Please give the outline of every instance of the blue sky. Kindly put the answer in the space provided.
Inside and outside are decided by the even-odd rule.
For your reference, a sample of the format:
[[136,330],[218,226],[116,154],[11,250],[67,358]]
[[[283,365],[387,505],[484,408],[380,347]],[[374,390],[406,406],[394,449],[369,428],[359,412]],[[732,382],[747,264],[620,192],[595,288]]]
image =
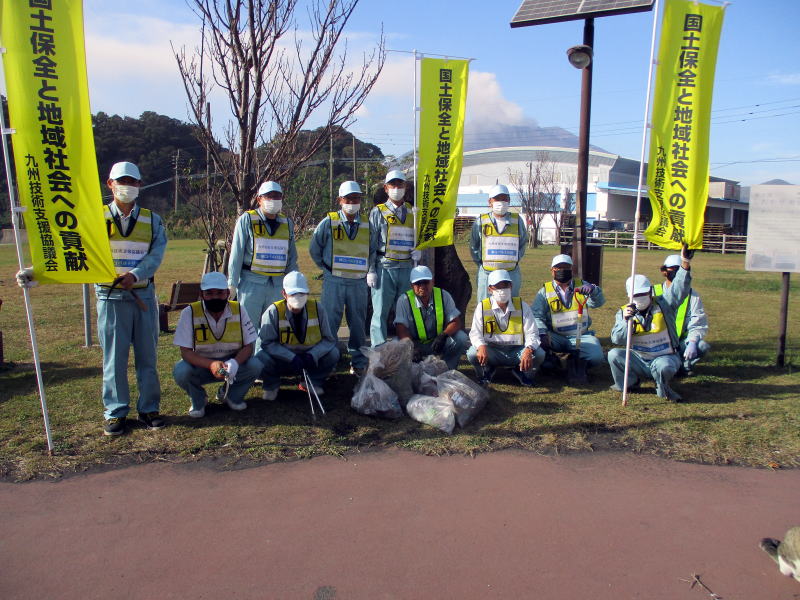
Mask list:
[[[496,125],[535,122],[541,126],[559,126],[577,134],[581,74],[567,63],[565,49],[582,41],[583,21],[511,29],[508,24],[519,6],[519,0],[472,1],[408,0],[402,3],[362,0],[348,28],[348,45],[354,58],[375,42],[382,24],[389,49],[472,57],[467,128],[473,132]],[[796,0],[742,0],[727,7],[718,60],[711,129],[711,174],[752,184],[778,177],[800,185],[800,55],[796,42],[800,5]],[[148,109],[186,120],[186,106],[169,43],[193,45],[198,36],[198,22],[183,0],[85,0],[88,66],[93,110],[135,116]],[[596,19],[594,83],[591,143],[633,159],[639,158],[652,22],[652,12]],[[379,145],[387,154],[398,154],[411,149],[413,130],[413,61],[409,54],[389,52],[382,77],[351,128],[361,138]],[[217,106],[216,122],[221,123],[225,115],[221,101]]]

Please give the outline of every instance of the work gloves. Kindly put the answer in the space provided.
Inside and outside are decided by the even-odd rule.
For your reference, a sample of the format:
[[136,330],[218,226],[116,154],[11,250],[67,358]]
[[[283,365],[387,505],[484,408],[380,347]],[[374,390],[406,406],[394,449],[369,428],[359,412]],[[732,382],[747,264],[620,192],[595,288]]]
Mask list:
[[422,251],[420,250],[412,250],[411,253],[411,257],[414,262],[418,262],[421,260],[422,256]]
[[432,353],[438,355],[442,353],[445,347],[447,340],[449,336],[445,333],[441,333],[432,341],[431,347]]
[[374,288],[378,285],[378,280],[377,273],[373,272],[369,272],[366,277],[367,284],[369,288]]
[[18,285],[22,288],[27,288],[29,289],[38,285],[40,283],[34,279],[32,266],[21,270],[16,273],[16,278]]
[[588,297],[593,293],[596,287],[594,284],[588,283],[584,283],[576,290],[581,294]]
[[224,362],[225,369],[228,373],[227,380],[230,385],[234,382],[239,366],[238,362],[233,358]]
[[698,357],[698,353],[697,342],[691,340],[686,346],[683,356],[685,360],[690,361]]
[[633,302],[624,307],[623,311],[623,315],[625,320],[629,320],[636,315],[638,311],[637,312],[636,306]]
[[235,287],[233,286],[229,286],[228,288],[229,292],[229,296],[228,300],[235,300],[237,296],[237,291]]

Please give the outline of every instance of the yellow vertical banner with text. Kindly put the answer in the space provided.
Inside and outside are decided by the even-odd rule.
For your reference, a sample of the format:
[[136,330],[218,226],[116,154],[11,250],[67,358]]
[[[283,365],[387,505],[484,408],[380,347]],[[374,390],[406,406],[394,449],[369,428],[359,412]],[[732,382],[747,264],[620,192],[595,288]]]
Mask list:
[[3,58],[10,121],[9,127],[15,130],[12,139],[17,192],[28,236],[35,278],[42,283],[94,283],[112,280],[116,277],[103,212],[90,111],[84,44],[82,0],[2,0],[0,16],[0,33],[5,51]]
[[702,248],[704,216],[708,194],[710,117],[717,52],[725,8],[687,0],[666,0],[663,16],[653,106],[651,138],[647,180],[653,219],[644,233],[647,240],[668,249],[679,249],[684,241],[691,248]]
[[416,202],[417,249],[444,246],[453,244],[453,227],[456,211],[458,188],[463,160],[463,137],[469,60],[459,60],[422,58],[420,69],[420,115]]

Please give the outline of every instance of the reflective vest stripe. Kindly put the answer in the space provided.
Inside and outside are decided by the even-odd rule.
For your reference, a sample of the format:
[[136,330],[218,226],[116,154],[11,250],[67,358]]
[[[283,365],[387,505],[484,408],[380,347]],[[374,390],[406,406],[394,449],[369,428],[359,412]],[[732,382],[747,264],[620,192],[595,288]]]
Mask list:
[[384,253],[385,258],[392,260],[409,260],[414,246],[414,230],[412,226],[404,225],[408,218],[408,211],[405,220],[401,222],[397,216],[384,204],[377,205],[387,225],[387,238]]
[[363,279],[366,275],[368,268],[370,234],[368,224],[359,223],[355,238],[351,240],[348,235],[346,223],[340,217],[339,212],[331,212],[327,214],[330,219],[332,247],[332,260],[331,271],[334,276],[352,279]]
[[307,350],[314,346],[322,340],[321,328],[319,322],[317,304],[316,300],[309,299],[305,308],[307,316],[305,339],[301,342],[295,333],[287,317],[287,304],[285,299],[274,303],[277,309],[278,315],[279,343],[296,352]]
[[[641,324],[635,321],[633,325],[633,338],[631,346],[642,358],[651,359],[664,355],[673,354],[673,349],[666,321],[663,313],[657,303],[654,303],[651,308],[652,320],[649,329],[645,330]],[[623,305],[620,309],[624,310],[627,305]]]
[[483,270],[490,271],[500,269],[513,270],[517,266],[519,258],[519,220],[516,214],[509,214],[508,222],[502,233],[498,231],[489,214],[485,213],[480,216],[480,228],[482,249],[481,253]]
[[[104,214],[116,275],[122,275],[134,269],[148,253],[152,244],[153,231],[152,224],[152,214],[150,210],[140,207],[138,215],[127,235],[123,236],[118,226],[118,222],[111,213],[109,205],[104,205]],[[138,289],[147,287],[151,279],[140,279],[132,287]],[[99,285],[110,287],[113,282],[108,282]]]
[[282,213],[277,215],[278,225],[274,233],[270,236],[268,227],[256,210],[247,211],[250,219],[253,238],[253,255],[250,267],[251,272],[267,276],[284,276],[288,260],[288,253],[291,234],[289,227],[288,219]]
[[488,344],[503,346],[520,346],[524,345],[524,332],[522,306],[522,302],[520,297],[513,297],[511,303],[515,308],[511,310],[508,322],[505,329],[501,329],[493,311],[490,298],[482,299],[482,305],[483,331],[484,339]]
[[228,305],[231,311],[231,316],[225,321],[225,328],[219,339],[215,336],[209,324],[204,310],[202,301],[198,301],[191,304],[193,332],[193,349],[202,356],[215,359],[227,359],[233,357],[244,346],[239,303],[235,301],[229,301]]
[[[573,299],[577,297],[577,302],[570,300],[570,307],[566,307],[558,294],[553,281],[548,281],[544,283],[545,295],[551,314],[551,323],[554,331],[563,335],[576,334],[578,321],[578,301],[582,304],[588,299],[576,290],[583,284],[582,280],[576,278],[573,281]],[[588,308],[584,307],[582,321],[582,330],[586,330],[588,318]]]
[[[684,339],[688,333],[685,328],[687,324],[686,320],[691,294],[691,290],[690,288],[689,293],[679,307],[676,316],[676,331],[679,339]],[[663,284],[656,284],[654,287],[655,296],[663,296]]]
[[[429,342],[434,338],[429,338],[427,332],[421,310],[416,301],[416,297],[413,290],[408,290],[406,294],[415,323],[417,335],[420,342],[425,343]],[[440,334],[444,331],[444,319],[442,291],[439,287],[433,287],[433,300],[434,306],[436,331],[434,337]]]

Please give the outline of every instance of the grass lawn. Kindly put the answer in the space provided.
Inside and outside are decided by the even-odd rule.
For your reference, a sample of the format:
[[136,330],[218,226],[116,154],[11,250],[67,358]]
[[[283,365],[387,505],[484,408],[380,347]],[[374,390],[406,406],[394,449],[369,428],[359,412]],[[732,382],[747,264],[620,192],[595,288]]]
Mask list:
[[[488,407],[468,427],[449,436],[409,419],[387,421],[358,415],[348,408],[355,379],[347,373],[347,362],[342,360],[324,399],[330,415],[312,423],[306,395],[296,389],[295,382],[286,381],[276,402],[262,402],[259,390],[250,390],[247,410],[239,414],[213,402],[203,420],[186,417],[189,401],[170,376],[178,355],[170,334],[162,334],[158,347],[162,392],[162,413],[169,418],[169,427],[155,433],[134,426],[127,435],[112,439],[102,435],[101,348],[84,348],[80,286],[40,286],[31,292],[56,453],[48,457],[21,293],[15,282],[16,256],[13,245],[0,246],[0,329],[3,333],[6,360],[15,365],[0,372],[0,477],[16,480],[53,476],[103,465],[118,465],[161,460],[177,462],[213,457],[228,465],[308,457],[376,447],[398,446],[430,454],[470,453],[515,447],[545,453],[610,449],[656,454],[682,460],[719,464],[800,467],[800,287],[795,276],[790,296],[787,367],[775,368],[780,282],[780,274],[745,272],[743,255],[697,254],[693,263],[694,287],[701,295],[710,317],[712,354],[699,364],[696,376],[675,383],[685,402],[674,405],[656,397],[652,383],[630,397],[628,408],[621,408],[620,395],[607,389],[612,381],[607,366],[597,371],[591,385],[573,388],[556,378],[541,376],[532,390],[517,388],[509,374],[499,373]],[[606,350],[616,309],[625,301],[624,282],[630,271],[630,250],[605,249],[603,283],[608,305],[592,312],[594,327]],[[174,280],[198,281],[204,258],[199,241],[172,241],[156,280],[162,302]],[[554,246],[528,251],[524,259],[523,298],[529,303],[547,276]],[[659,281],[658,268],[667,252],[640,251],[638,270]],[[302,269],[316,275],[304,242],[300,252]],[[463,242],[458,249],[467,265],[468,247]],[[312,294],[320,291],[321,281],[312,280]],[[460,369],[473,375],[465,360]],[[474,284],[474,267],[468,264]]]

